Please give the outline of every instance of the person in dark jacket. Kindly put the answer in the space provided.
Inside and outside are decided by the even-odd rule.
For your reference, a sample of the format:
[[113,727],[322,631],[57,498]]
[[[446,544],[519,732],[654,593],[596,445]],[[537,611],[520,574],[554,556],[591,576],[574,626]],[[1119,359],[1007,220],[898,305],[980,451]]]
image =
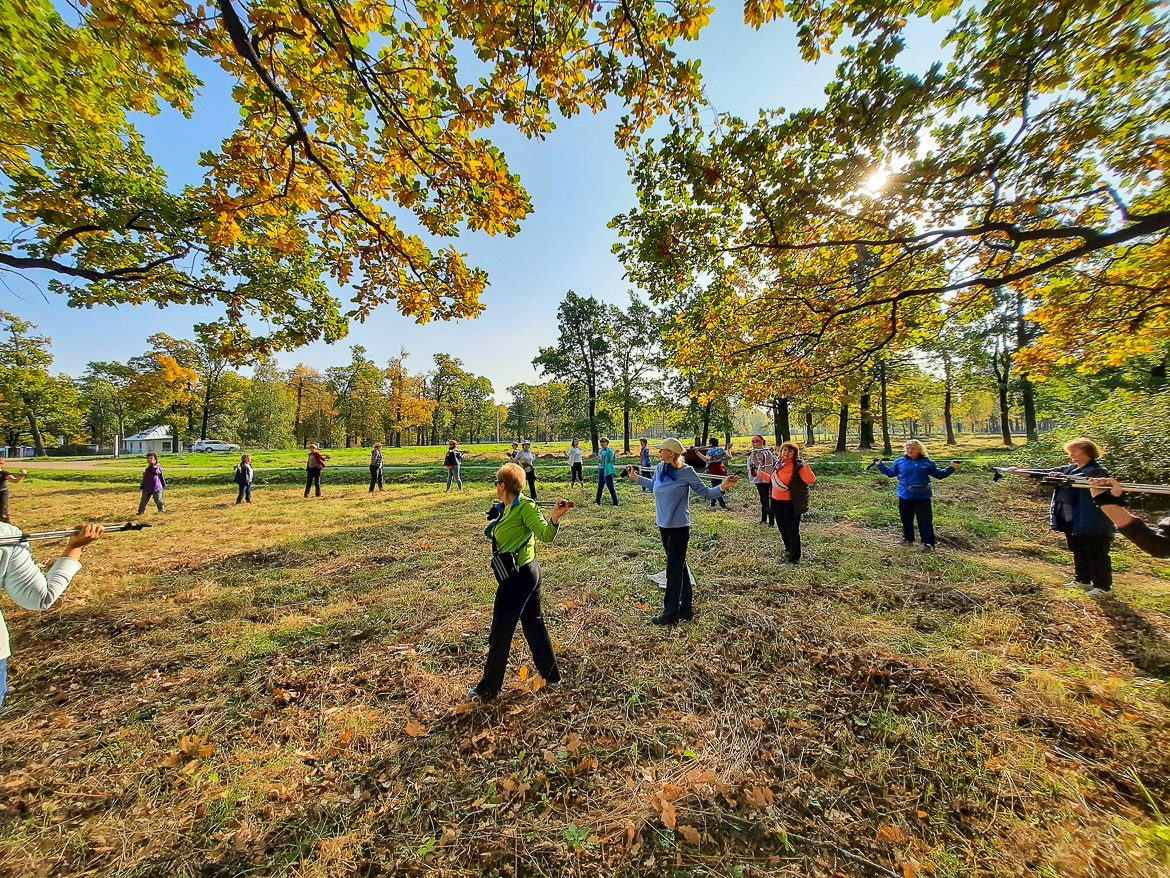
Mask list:
[[464,452],[458,448],[456,440],[449,440],[449,447],[444,460],[444,464],[448,471],[446,487],[446,492],[449,492],[453,481],[457,483],[458,489],[462,491],[461,467]]
[[939,479],[948,477],[955,472],[958,461],[952,461],[951,465],[940,469],[927,455],[923,444],[915,438],[904,444],[904,456],[896,459],[890,467],[879,461],[877,468],[885,476],[898,479],[897,495],[903,534],[902,545],[914,544],[914,523],[916,518],[924,551],[934,551],[936,539],[933,526],[931,477]]
[[234,477],[239,489],[236,501],[237,505],[244,501],[250,504],[254,472],[251,463],[251,456],[243,453],[240,463],[236,465]]
[[1155,530],[1127,510],[1124,496],[1124,489],[1116,479],[1098,477],[1090,479],[1092,485],[1101,486],[1091,489],[1093,501],[1117,528],[1119,533],[1124,536],[1148,554],[1160,558],[1170,558],[1170,516],[1161,520]]
[[383,460],[382,443],[375,443],[371,451],[370,466],[370,480],[369,493],[373,493],[376,486],[379,491],[384,491],[383,472]]
[[[1050,523],[1053,530],[1064,533],[1074,561],[1074,577],[1065,586],[1089,586],[1088,595],[1096,597],[1111,594],[1112,572],[1109,552],[1114,530],[1112,522],[1094,503],[1089,491],[1069,485],[1058,484],[1054,490],[1050,505]],[[1048,473],[1052,477],[1066,476],[1082,479],[1108,477],[1108,473],[1098,460],[1102,452],[1092,440],[1078,437],[1063,446],[1071,462]],[[1017,474],[1041,478],[1035,474],[1012,468]]]
[[[710,437],[709,446],[705,454],[697,449],[695,450],[704,463],[706,472],[713,475],[720,476],[727,475],[727,464],[732,459],[728,450],[720,446],[718,437]],[[714,508],[717,502],[721,508],[727,509],[727,504],[721,493],[717,498],[710,501],[710,506]],[[718,486],[723,479],[712,479],[712,486]]]
[[166,480],[156,454],[152,452],[147,454],[147,465],[144,471],[141,482],[141,496],[138,514],[142,515],[145,511],[148,501],[153,498],[158,511],[165,512],[162,496],[163,490],[166,486]]

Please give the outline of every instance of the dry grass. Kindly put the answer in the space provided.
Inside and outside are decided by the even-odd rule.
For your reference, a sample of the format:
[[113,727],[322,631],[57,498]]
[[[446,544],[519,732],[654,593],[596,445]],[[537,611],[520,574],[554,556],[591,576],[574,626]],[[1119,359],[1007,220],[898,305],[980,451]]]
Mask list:
[[[481,534],[484,487],[449,495],[429,483],[396,483],[372,499],[360,486],[327,486],[325,499],[304,501],[293,487],[258,490],[252,507],[233,506],[234,486],[193,483],[167,492],[168,511],[142,536],[112,536],[87,551],[86,567],[55,610],[41,615],[5,608],[13,633],[12,688],[0,722],[0,873],[19,875],[818,875],[1170,875],[1170,833],[1163,804],[1170,796],[1170,591],[1156,564],[1124,551],[1115,602],[1099,603],[1061,588],[1066,560],[1045,531],[1037,501],[975,476],[953,479],[939,488],[938,525],[953,547],[931,557],[894,547],[886,482],[857,475],[822,480],[806,535],[807,562],[795,570],[778,566],[779,535],[760,531],[746,492],[729,515],[696,507],[691,559],[700,581],[695,622],[667,633],[646,624],[660,596],[644,575],[662,567],[649,501],[625,488],[620,508],[586,506],[572,513],[556,545],[541,547],[546,611],[567,685],[553,693],[520,676],[527,649],[515,646],[509,691],[494,706],[467,708],[463,698],[482,666],[493,589]],[[13,495],[15,514],[27,529],[69,524],[80,507],[92,518],[122,519],[138,498],[122,486],[61,480]]]

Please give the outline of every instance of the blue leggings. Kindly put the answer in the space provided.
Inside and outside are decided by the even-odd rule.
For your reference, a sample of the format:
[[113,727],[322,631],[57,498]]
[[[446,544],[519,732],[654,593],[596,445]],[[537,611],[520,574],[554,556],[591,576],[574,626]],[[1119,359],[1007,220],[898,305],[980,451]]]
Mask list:
[[607,487],[611,496],[613,505],[618,506],[618,499],[614,484],[614,474],[605,474],[599,470],[598,475],[598,483],[595,503],[600,504],[604,487]]

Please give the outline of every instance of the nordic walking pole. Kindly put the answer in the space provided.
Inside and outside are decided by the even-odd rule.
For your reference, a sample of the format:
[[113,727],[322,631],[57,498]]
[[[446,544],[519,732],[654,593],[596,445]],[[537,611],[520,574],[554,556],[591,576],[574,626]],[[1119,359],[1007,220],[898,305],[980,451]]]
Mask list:
[[[63,539],[73,536],[77,532],[77,528],[65,530],[27,533],[23,533],[18,536],[0,537],[0,546],[11,546],[34,541],[47,541]],[[123,531],[138,531],[151,526],[149,522],[133,522],[117,525],[103,526],[103,535]]]

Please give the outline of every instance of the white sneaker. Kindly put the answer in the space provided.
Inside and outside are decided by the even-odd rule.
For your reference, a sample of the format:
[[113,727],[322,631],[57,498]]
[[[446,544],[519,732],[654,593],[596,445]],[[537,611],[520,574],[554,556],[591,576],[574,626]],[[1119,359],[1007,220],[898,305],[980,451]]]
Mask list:
[[653,582],[657,583],[664,586],[667,579],[667,571],[664,570],[654,574],[648,574],[648,578]]
[[1095,587],[1090,589],[1086,593],[1087,595],[1095,598],[1106,597],[1111,597],[1112,593],[1111,589],[1104,589]]

